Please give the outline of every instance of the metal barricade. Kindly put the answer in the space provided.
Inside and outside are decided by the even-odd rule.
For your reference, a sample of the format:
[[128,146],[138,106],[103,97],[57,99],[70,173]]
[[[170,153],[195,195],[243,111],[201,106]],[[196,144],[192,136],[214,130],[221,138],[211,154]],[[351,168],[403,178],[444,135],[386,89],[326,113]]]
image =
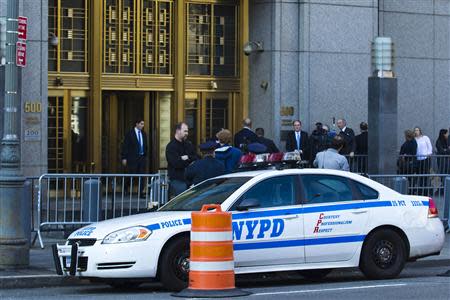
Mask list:
[[352,156],[348,155],[343,155],[346,157],[349,164],[350,172],[362,174],[367,174],[368,172],[368,155],[364,155],[356,154]]
[[157,174],[43,174],[38,181],[37,221],[38,225],[37,232],[41,248],[44,248],[41,231],[63,231],[69,225],[74,227],[86,225],[94,222],[146,212],[156,209],[167,202],[167,173]]
[[397,174],[450,174],[450,155],[438,155],[435,154],[426,156],[408,155],[399,155],[396,162],[397,166]]
[[368,175],[370,179],[378,182],[390,188],[397,190],[396,185],[397,184],[396,179],[401,178],[406,178],[407,182],[406,194],[411,195],[416,195],[432,197],[435,202],[442,220],[447,215],[445,207],[447,207],[450,200],[450,196],[446,191],[446,181],[441,179],[449,175],[447,174],[402,174],[400,175],[392,174],[390,175]]

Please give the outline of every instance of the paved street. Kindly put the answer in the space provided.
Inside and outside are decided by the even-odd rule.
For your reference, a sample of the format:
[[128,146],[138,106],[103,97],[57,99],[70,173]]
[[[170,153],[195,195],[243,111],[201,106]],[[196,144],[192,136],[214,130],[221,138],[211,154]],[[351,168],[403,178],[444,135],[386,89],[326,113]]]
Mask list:
[[[436,276],[445,272],[450,269],[449,265],[442,265],[442,261],[430,260],[407,265],[399,278],[392,280],[369,281],[365,279],[359,271],[355,269],[333,272],[324,280],[320,283],[315,283],[304,279],[293,272],[287,273],[256,275],[248,275],[237,278],[238,288],[252,292],[251,296],[236,299],[273,299],[278,296],[287,299],[297,299],[302,296],[311,299],[378,299],[382,298],[389,299],[450,299],[450,277]],[[104,285],[95,285],[87,284],[69,287],[38,288],[30,289],[8,289],[0,290],[0,299],[69,299],[73,298],[92,299],[150,299],[174,299],[171,294],[161,288],[158,283],[144,285],[135,290],[116,290]]]

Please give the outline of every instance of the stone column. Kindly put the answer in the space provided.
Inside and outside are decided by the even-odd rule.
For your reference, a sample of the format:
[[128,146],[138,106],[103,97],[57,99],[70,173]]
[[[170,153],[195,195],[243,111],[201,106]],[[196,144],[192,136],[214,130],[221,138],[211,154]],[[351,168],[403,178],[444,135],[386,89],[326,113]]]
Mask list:
[[7,27],[6,42],[6,66],[0,67],[3,74],[0,78],[4,81],[4,88],[0,94],[3,99],[3,135],[0,144],[0,268],[5,267],[17,267],[29,265],[29,247],[27,239],[25,238],[23,226],[30,217],[30,211],[25,211],[21,210],[23,198],[23,190],[25,178],[21,175],[21,170],[20,141],[19,137],[20,131],[20,119],[19,78],[20,72],[15,63],[15,57],[17,34],[18,1],[14,0],[8,0],[6,20]]

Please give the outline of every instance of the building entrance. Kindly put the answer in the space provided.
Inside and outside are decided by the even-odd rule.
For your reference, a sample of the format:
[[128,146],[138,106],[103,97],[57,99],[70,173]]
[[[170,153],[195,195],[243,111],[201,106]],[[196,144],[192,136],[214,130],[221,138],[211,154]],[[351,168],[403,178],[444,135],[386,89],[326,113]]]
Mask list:
[[144,131],[146,132],[149,143],[148,155],[150,164],[147,168],[147,172],[151,172],[154,168],[152,163],[155,152],[151,146],[154,139],[153,128],[155,128],[153,112],[155,111],[155,92],[113,92],[104,92],[103,96],[102,111],[103,124],[102,133],[102,173],[123,173],[127,170],[121,165],[121,149],[125,133],[134,128],[135,122],[139,119],[143,119],[145,123]]
[[48,96],[48,173],[71,173],[92,172],[92,166],[88,158],[88,142],[87,138],[88,134],[88,99],[87,95],[84,91],[64,90],[49,90]]

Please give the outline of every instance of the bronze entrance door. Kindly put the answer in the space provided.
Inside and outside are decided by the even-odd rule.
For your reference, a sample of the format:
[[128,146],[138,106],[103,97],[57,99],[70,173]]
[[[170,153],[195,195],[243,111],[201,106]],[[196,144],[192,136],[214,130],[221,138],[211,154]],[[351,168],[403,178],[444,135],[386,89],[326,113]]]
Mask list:
[[88,157],[88,147],[89,143],[88,136],[88,109],[89,103],[87,95],[85,91],[64,90],[49,90],[48,97],[48,173],[88,173],[93,171],[93,166]]
[[[155,100],[155,93],[151,92],[121,92],[104,92],[102,106],[103,110],[102,151],[102,159],[103,173],[125,173],[125,169],[121,164],[121,148],[125,134],[135,126],[135,122],[139,119],[143,119],[145,123],[144,131],[146,132],[149,146],[148,153],[149,162],[153,161],[152,157],[154,153],[151,147],[154,135],[151,130],[155,125],[151,123],[154,118],[150,114],[154,110]],[[151,172],[152,168],[152,163],[147,168],[147,172]]]
[[233,93],[221,93],[191,92],[185,94],[185,120],[189,127],[189,140],[196,146],[205,141],[211,139],[215,139],[215,135],[223,128],[228,129],[233,132],[232,124],[233,106],[233,101],[234,97]]

